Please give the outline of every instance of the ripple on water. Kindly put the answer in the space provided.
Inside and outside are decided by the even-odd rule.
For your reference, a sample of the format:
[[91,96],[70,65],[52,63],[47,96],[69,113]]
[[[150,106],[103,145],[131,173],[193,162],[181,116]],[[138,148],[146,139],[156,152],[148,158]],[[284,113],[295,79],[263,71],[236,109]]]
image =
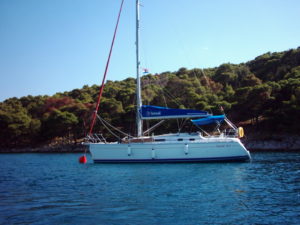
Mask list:
[[89,158],[89,164],[83,165],[77,163],[78,154],[3,154],[0,158],[0,224],[136,224],[300,224],[300,166],[300,153],[252,153],[253,159],[252,163],[158,164],[93,164]]

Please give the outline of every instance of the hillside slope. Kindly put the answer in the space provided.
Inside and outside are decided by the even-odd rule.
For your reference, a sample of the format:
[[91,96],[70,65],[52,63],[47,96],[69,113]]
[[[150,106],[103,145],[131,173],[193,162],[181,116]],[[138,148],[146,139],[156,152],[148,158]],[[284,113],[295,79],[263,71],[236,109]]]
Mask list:
[[[177,71],[158,74],[149,74],[142,77],[143,95],[143,104],[173,107],[207,110],[215,114],[221,114],[220,106],[222,106],[228,117],[237,123],[243,123],[250,134],[258,131],[269,134],[276,133],[280,134],[300,132],[300,48],[277,53],[266,53],[248,62],[236,65],[228,63],[215,68],[210,68],[202,70],[181,68]],[[80,89],[75,89],[69,92],[59,93],[52,96],[29,96],[18,98],[11,98],[0,103],[0,147],[12,147],[33,146],[48,143],[72,143],[81,140],[86,134],[95,105],[99,87],[98,85],[89,86],[85,85]],[[133,134],[135,133],[135,79],[128,78],[122,81],[107,81],[100,107],[100,113],[102,117],[124,131]],[[176,129],[176,121],[162,127],[160,131]],[[104,127],[98,122],[94,130],[101,133],[106,133]]]

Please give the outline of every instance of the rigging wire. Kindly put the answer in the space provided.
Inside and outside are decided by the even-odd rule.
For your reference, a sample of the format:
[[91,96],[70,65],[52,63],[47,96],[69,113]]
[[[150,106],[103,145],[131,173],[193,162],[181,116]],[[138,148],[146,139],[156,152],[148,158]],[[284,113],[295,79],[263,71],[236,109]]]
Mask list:
[[93,116],[89,132],[89,134],[90,136],[93,130],[97,114],[101,100],[102,95],[104,87],[104,82],[105,84],[106,77],[111,56],[117,31],[119,23],[120,17],[122,11],[124,0],[122,0],[120,8],[118,15],[117,22],[115,28],[111,45],[107,61],[103,77],[102,84],[100,87],[99,92],[99,93],[95,110],[93,113]]
[[162,95],[165,105],[165,107],[169,107],[167,105],[167,103],[164,93],[163,89],[161,89],[162,93]]
[[105,123],[106,125],[111,127],[113,129],[117,131],[125,136],[130,137],[134,137],[124,132],[112,125],[107,121],[98,115],[97,116],[97,117],[100,121]]
[[157,85],[158,84],[163,95],[163,98],[165,102],[166,108],[167,106],[165,95],[176,104],[179,106],[183,104],[176,100],[178,98],[173,95],[162,85],[160,77],[159,78],[157,81]]
[[106,125],[102,119],[102,118],[97,115],[98,118],[104,127],[114,136],[119,140],[120,140],[120,137],[116,134],[113,132],[112,131],[112,130],[107,127],[109,126],[106,126]]

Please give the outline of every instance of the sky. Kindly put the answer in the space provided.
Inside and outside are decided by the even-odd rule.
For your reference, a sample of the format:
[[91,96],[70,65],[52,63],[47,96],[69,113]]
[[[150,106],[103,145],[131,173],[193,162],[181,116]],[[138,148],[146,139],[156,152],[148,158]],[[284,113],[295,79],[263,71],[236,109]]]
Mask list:
[[[80,88],[84,85],[101,84],[121,0],[0,0],[0,101],[13,97],[20,97],[30,95],[52,95],[58,92],[70,91],[76,88]],[[266,52],[277,52],[300,47],[300,0],[141,0],[141,33],[140,44],[141,68],[147,68],[151,74],[177,70],[182,67],[191,68],[207,68],[216,67],[224,63],[240,63],[249,61]],[[135,0],[125,0],[118,31],[107,76],[107,80],[122,80],[135,75]]]

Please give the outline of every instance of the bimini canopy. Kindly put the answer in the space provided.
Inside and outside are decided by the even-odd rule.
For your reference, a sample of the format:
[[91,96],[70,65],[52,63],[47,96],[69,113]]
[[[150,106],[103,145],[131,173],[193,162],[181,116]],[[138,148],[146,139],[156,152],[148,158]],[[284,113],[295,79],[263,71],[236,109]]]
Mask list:
[[219,123],[225,120],[225,115],[217,115],[215,116],[211,116],[204,118],[194,120],[190,120],[196,125],[206,125],[214,123]]
[[140,110],[141,118],[145,120],[150,119],[162,119],[181,118],[188,118],[203,117],[207,117],[211,115],[207,112],[205,111],[186,109],[173,109],[164,107],[145,105],[143,105]]

